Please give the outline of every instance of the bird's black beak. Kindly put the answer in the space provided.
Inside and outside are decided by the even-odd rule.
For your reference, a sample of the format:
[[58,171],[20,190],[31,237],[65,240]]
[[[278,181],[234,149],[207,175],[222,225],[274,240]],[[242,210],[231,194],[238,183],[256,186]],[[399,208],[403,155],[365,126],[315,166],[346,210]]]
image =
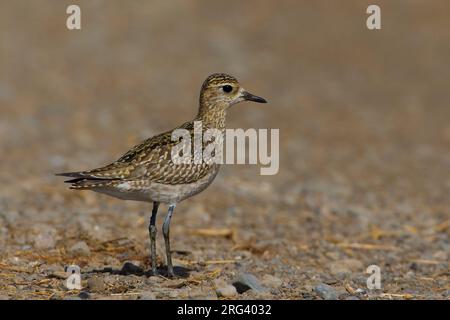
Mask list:
[[263,98],[252,94],[246,91],[244,91],[242,95],[243,99],[249,101],[251,101],[259,103],[267,103],[267,101]]

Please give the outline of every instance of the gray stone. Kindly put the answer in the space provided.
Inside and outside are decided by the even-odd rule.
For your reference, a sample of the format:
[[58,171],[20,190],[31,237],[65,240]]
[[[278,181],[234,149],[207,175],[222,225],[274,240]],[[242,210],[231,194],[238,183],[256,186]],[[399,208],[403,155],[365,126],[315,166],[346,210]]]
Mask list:
[[125,275],[131,275],[129,274],[138,275],[142,275],[144,274],[144,270],[140,267],[139,266],[128,261],[129,262],[125,262],[120,272],[120,274]]
[[261,282],[263,286],[275,289],[280,288],[283,282],[282,281],[282,280],[274,276],[270,275],[266,274],[268,275],[264,275],[262,280]]
[[81,291],[78,295],[78,297],[82,299],[83,300],[89,299],[90,298],[90,294],[89,293],[85,291]]
[[338,298],[336,291],[334,288],[326,284],[320,284],[315,287],[314,286],[314,290],[322,299],[327,300],[337,300]]
[[56,244],[56,237],[57,233],[55,229],[54,228],[46,227],[42,227],[34,238],[33,242],[36,249],[40,249],[41,250],[54,248]]
[[83,241],[79,241],[81,242],[78,242],[69,248],[68,251],[69,253],[75,255],[90,256],[91,252],[89,246]]
[[261,293],[267,291],[261,284],[259,280],[253,275],[248,273],[243,273],[238,275],[236,279],[233,282],[233,284],[239,293],[242,293],[250,289],[258,293]]

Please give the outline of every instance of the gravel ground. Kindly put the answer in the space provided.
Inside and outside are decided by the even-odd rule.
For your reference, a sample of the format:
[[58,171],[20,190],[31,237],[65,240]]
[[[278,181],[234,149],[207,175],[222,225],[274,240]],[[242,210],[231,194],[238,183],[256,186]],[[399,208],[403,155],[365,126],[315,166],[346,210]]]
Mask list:
[[[7,299],[369,299],[449,299],[450,131],[449,1],[377,1],[382,7],[382,30],[369,32],[365,27],[367,1],[348,1],[332,4],[328,1],[210,1],[206,2],[180,1],[78,1],[82,10],[82,31],[68,31],[65,27],[67,1],[2,1],[0,10],[0,298]],[[259,166],[225,165],[213,185],[203,193],[180,204],[175,211],[171,231],[173,255],[179,279],[150,276],[147,226],[151,209],[150,204],[122,201],[94,193],[70,191],[54,173],[86,169],[109,163],[143,139],[191,119],[196,111],[199,87],[205,76],[216,71],[234,74],[248,90],[269,99],[269,105],[243,103],[231,109],[227,121],[228,128],[280,128],[280,171],[274,176],[259,176]],[[81,268],[82,290],[69,290],[65,285],[65,267],[75,264]],[[366,268],[374,264],[381,268],[381,289],[368,289]],[[160,231],[158,238],[159,264],[164,273],[163,243]],[[161,225],[166,208],[162,206],[157,223]]]

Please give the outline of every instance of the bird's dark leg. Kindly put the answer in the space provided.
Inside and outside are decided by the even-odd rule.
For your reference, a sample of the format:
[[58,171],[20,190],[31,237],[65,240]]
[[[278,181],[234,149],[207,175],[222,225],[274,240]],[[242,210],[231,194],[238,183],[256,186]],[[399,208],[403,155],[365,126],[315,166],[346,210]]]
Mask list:
[[156,222],[156,218],[159,205],[159,202],[153,202],[153,206],[152,213],[150,220],[149,229],[150,242],[151,260],[152,271],[153,275],[157,275],[156,260],[156,237],[157,233]]
[[166,216],[164,221],[162,230],[163,232],[165,243],[167,261],[168,273],[169,277],[175,277],[175,275],[173,269],[172,261],[171,257],[170,242],[169,235],[170,223],[173,211],[175,207],[175,205],[170,205]]

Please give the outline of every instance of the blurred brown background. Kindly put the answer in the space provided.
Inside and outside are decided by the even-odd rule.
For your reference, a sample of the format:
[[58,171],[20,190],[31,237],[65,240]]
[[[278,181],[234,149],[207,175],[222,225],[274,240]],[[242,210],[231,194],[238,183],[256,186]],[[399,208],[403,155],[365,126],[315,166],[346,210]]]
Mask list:
[[[215,297],[214,288],[244,272],[250,272],[272,289],[268,294],[248,291],[237,298],[324,298],[315,286],[321,283],[330,284],[340,298],[448,298],[448,272],[450,193],[450,63],[450,2],[444,1],[118,1],[0,0],[0,268],[7,276],[0,279],[0,294],[7,298],[62,298],[68,294],[57,287],[62,280],[47,277],[73,261],[86,270],[108,266],[119,269],[125,260],[148,267],[147,222],[151,206],[84,192],[70,192],[53,173],[86,169],[110,163],[139,141],[191,119],[195,115],[200,85],[206,76],[217,71],[235,75],[246,89],[269,100],[267,105],[244,103],[231,108],[227,121],[228,128],[280,128],[280,170],[277,176],[260,176],[258,166],[224,166],[214,184],[202,194],[183,203],[176,210],[171,234],[177,263],[195,270],[188,279],[202,276],[198,284],[171,290],[165,282],[134,276],[99,275],[107,288],[91,297],[107,297],[113,292],[151,292],[157,298]],[[364,270],[370,264],[379,264],[383,273],[383,289],[358,296],[345,286],[366,289]],[[82,9],[82,31],[69,31],[66,27],[66,7],[77,3]],[[367,5],[379,4],[382,11],[382,30],[370,32],[366,27]],[[204,236],[198,228],[220,231],[226,236]],[[86,243],[89,252],[71,251],[73,244]],[[22,289],[17,281],[34,284]],[[281,281],[270,285],[270,275]]]

